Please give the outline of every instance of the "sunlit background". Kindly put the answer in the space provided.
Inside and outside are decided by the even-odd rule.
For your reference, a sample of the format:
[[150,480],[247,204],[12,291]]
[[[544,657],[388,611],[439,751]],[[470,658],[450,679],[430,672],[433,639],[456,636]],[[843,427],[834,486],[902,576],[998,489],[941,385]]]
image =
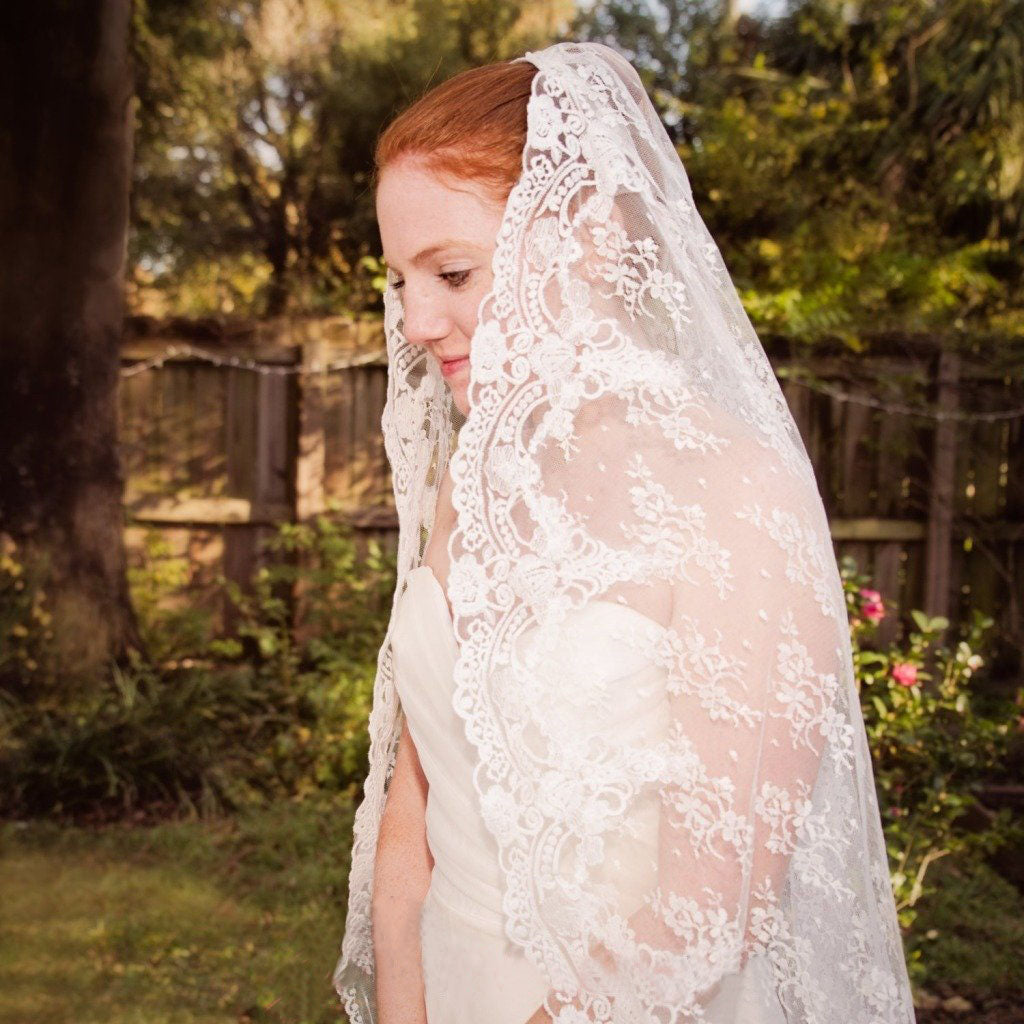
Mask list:
[[814,464],[845,581],[857,674],[919,1020],[1008,1024],[1024,1020],[1024,843],[1020,829],[1024,657],[1024,7],[1021,0],[792,0],[758,4],[724,0],[248,0],[59,0],[0,9],[0,683],[0,1024],[340,1021],[330,980],[344,919],[352,812],[361,795],[375,660],[391,608],[397,524],[380,426],[388,374],[381,327],[383,273],[370,182],[373,141],[390,117],[432,85],[463,69],[571,38],[606,41],[636,65],[689,175],[696,199],[771,360]]

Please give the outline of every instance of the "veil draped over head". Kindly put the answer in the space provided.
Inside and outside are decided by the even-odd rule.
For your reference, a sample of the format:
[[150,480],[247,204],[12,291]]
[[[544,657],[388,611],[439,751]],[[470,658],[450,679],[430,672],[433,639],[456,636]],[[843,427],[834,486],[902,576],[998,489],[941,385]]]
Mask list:
[[[494,278],[472,340],[468,416],[460,425],[435,361],[404,338],[400,294],[390,286],[385,297],[389,382],[383,425],[399,518],[397,601],[407,573],[419,564],[444,470],[450,466],[457,522],[449,541],[449,593],[458,645],[453,704],[478,755],[474,779],[484,821],[500,852],[505,933],[551,983],[546,1010],[563,1024],[761,1020],[750,1008],[773,1006],[772,1021],[889,1024],[914,1020],[853,667],[844,594],[814,473],[774,374],[691,194],[686,174],[632,66],[607,46],[565,43],[521,57],[535,65],[521,176],[508,198],[493,260]],[[370,723],[370,771],[355,819],[348,918],[334,983],[354,1023],[375,1021],[370,913],[374,854],[403,715],[394,683],[389,629],[380,651]]]

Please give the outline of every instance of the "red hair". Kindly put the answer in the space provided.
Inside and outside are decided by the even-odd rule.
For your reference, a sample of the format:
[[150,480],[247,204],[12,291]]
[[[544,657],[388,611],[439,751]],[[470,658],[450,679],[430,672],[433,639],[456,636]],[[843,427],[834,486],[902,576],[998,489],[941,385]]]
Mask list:
[[539,69],[528,61],[510,61],[497,62],[461,72],[425,93],[391,122],[377,140],[374,159],[376,183],[384,168],[399,157],[416,156],[423,158],[431,172],[480,181],[499,201],[504,202],[522,171],[522,154],[527,134],[527,108],[533,78]]

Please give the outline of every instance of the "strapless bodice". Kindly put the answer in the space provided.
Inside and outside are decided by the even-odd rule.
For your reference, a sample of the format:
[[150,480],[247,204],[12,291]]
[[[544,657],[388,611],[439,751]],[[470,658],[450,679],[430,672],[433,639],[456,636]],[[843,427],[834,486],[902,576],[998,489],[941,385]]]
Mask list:
[[430,567],[423,564],[407,573],[405,590],[400,596],[391,633],[396,687],[428,786],[426,813],[427,841],[435,861],[434,872],[478,904],[481,921],[497,932],[501,932],[501,895],[497,845],[484,825],[472,777],[477,754],[465,735],[464,722],[453,709],[453,673],[459,649],[443,589]]
[[[503,928],[502,887],[497,845],[485,823],[472,775],[479,758],[453,705],[454,671],[459,649],[444,591],[430,567],[422,564],[409,572],[397,606],[392,641],[396,687],[427,783],[426,830],[438,886],[458,889],[482,924],[499,934]],[[609,747],[657,743],[668,726],[663,669],[652,664],[635,632],[663,629],[648,617],[626,607],[599,599],[571,612],[557,628],[553,658],[536,628],[527,629],[515,640],[517,661],[530,668],[524,676],[500,671],[492,681],[492,697],[502,712],[519,721],[523,741],[531,746],[541,730],[570,738],[583,732],[604,737]],[[618,909],[628,917],[655,882],[658,801],[653,791],[634,800],[630,815],[634,829],[606,837],[604,865],[593,869],[592,880],[601,882],[605,873],[616,878],[615,890],[623,897]]]
[[[405,588],[396,605],[391,637],[395,683],[428,787],[425,813],[427,841],[435,863],[420,925],[428,1024],[521,1024],[540,1004],[548,990],[547,980],[504,934],[501,873],[496,842],[485,823],[472,775],[479,758],[454,707],[454,671],[460,649],[443,589],[429,566],[421,565],[407,572]],[[495,706],[521,729],[521,740],[530,745],[532,730],[561,730],[568,742],[574,733],[600,734],[609,755],[621,744],[640,750],[663,739],[669,726],[664,669],[652,663],[648,652],[662,626],[631,608],[599,599],[571,612],[559,626],[552,647],[535,627],[515,639],[516,661],[527,668],[524,674],[499,673],[489,682]],[[617,895],[617,910],[628,919],[657,883],[658,800],[655,792],[637,795],[630,809],[630,827],[605,834],[601,864],[590,867],[589,882]],[[706,1010],[709,1024],[784,1024],[782,1012],[770,997],[770,970],[762,958],[752,957],[745,970],[727,979]],[[541,783],[537,799],[559,799],[556,774],[549,794]],[[561,866],[571,875],[570,861]]]

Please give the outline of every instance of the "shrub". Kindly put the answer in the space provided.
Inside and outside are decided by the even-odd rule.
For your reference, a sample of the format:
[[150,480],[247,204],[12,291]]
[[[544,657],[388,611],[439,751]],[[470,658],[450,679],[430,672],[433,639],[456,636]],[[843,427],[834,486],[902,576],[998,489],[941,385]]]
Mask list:
[[[5,615],[30,622],[16,651],[19,684],[0,687],[0,814],[26,816],[117,817],[133,811],[214,813],[285,797],[299,798],[314,791],[356,790],[367,758],[367,725],[376,661],[394,586],[393,562],[373,541],[361,556],[353,531],[325,517],[308,526],[285,525],[268,546],[268,563],[246,589],[221,581],[236,610],[238,636],[207,639],[211,618],[187,604],[168,600],[185,579],[181,559],[173,559],[157,537],[148,541],[145,564],[132,570],[131,581],[148,653],[55,700],[56,685],[37,664],[38,685],[25,686],[25,666],[42,641],[45,622],[33,609],[45,607],[43,598],[12,587],[19,601],[6,600]],[[8,580],[21,580],[23,573],[2,563]]]
[[891,612],[886,602],[848,557],[840,564],[850,621],[854,663],[869,743],[872,751],[876,784],[900,923],[909,934],[908,950],[912,969],[919,965],[920,943],[913,929],[919,902],[935,890],[927,882],[929,868],[941,858],[953,855],[968,863],[1022,836],[1007,810],[991,813],[980,801],[981,788],[998,770],[1012,744],[1019,711],[1014,703],[979,693],[976,685],[986,662],[982,650],[993,619],[976,611],[958,639],[947,644],[948,620],[913,610],[909,616],[915,627],[900,641],[883,648],[877,641],[877,625]]
[[128,579],[132,602],[137,618],[141,642],[147,662],[161,667],[204,655],[213,635],[213,609],[207,606],[208,596],[199,594],[193,584],[193,570],[188,558],[175,555],[164,534],[154,528],[144,534],[140,563],[129,566]]
[[282,714],[282,727],[266,750],[262,770],[274,779],[280,791],[296,797],[321,788],[337,789],[361,783],[368,752],[368,720],[379,648],[385,632],[395,584],[394,557],[371,539],[364,556],[359,556],[353,531],[323,515],[310,524],[284,524],[267,547],[270,563],[258,571],[249,590],[225,581],[225,587],[238,612],[237,638],[217,640],[212,647],[224,660],[249,667],[268,702]]
[[159,673],[147,664],[116,668],[77,696],[50,707],[27,701],[8,704],[0,752],[0,812],[5,816],[55,815],[77,819],[116,818],[140,808],[163,814],[188,810],[203,814],[244,803],[252,791],[245,778],[246,759],[253,756],[252,723],[260,703],[243,678],[222,673],[194,671]]
[[18,546],[10,536],[0,532],[0,692],[26,692],[36,682],[46,678],[51,666],[48,652],[52,643],[51,618],[40,582],[41,573],[20,558]]

